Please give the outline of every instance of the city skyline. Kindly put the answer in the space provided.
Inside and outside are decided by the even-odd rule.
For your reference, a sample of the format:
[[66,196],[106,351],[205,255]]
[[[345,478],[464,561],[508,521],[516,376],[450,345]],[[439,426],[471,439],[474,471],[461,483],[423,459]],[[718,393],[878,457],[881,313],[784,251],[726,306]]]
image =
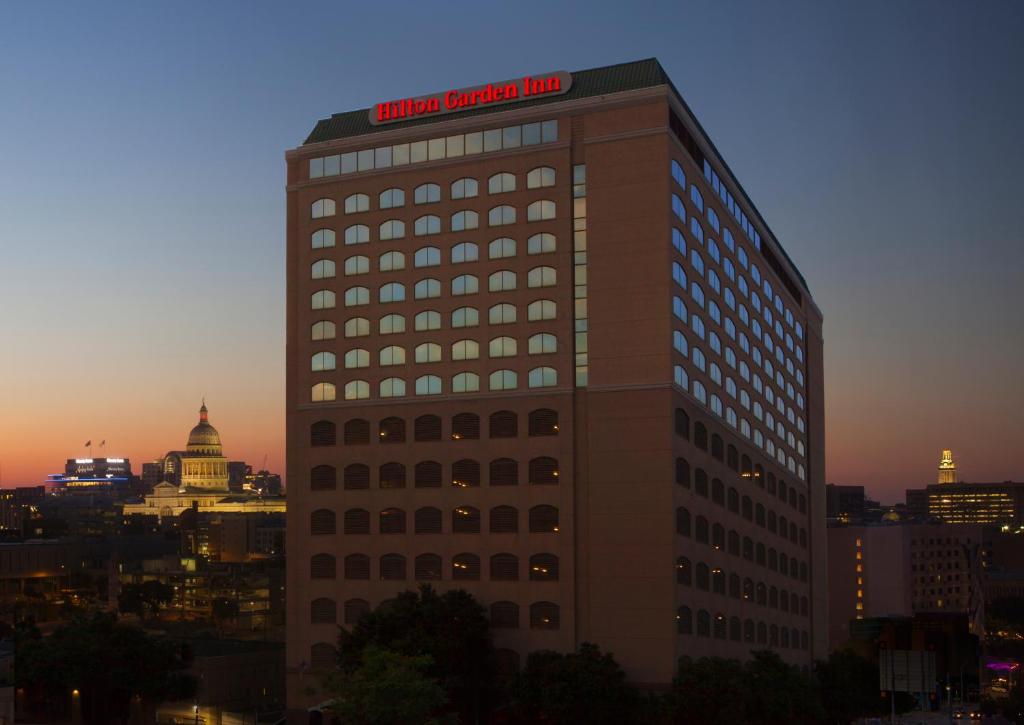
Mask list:
[[[454,11],[458,46],[432,46],[430,63],[408,63],[420,22],[394,27],[380,13],[323,7],[317,28],[266,7],[173,8],[71,9],[51,25],[48,8],[0,9],[0,60],[20,71],[0,81],[14,114],[0,113],[0,152],[16,172],[0,176],[0,234],[5,254],[0,276],[0,335],[7,353],[0,357],[0,461],[4,486],[39,484],[88,440],[107,439],[106,453],[131,457],[137,468],[176,447],[204,394],[230,457],[284,472],[284,215],[280,149],[297,146],[310,119],[389,100],[546,71],[573,70],[642,57],[657,57],[688,99],[782,244],[799,263],[825,316],[827,482],[863,485],[885,503],[902,500],[904,489],[932,483],[940,451],[952,447],[962,480],[1020,480],[1023,389],[1016,376],[1024,341],[1013,298],[1024,268],[1024,247],[1014,215],[1014,170],[1024,158],[1024,147],[1012,128],[1023,103],[1013,89],[1024,51],[1012,42],[1024,13],[1007,3],[975,8],[942,3],[923,17],[908,5],[825,8],[799,3],[767,8],[739,2],[728,7],[655,5],[645,17],[610,24],[610,7],[594,6],[592,26],[570,7],[545,8],[543,25],[530,13],[502,20],[510,45],[500,49]],[[337,20],[369,29],[339,49],[329,41]],[[46,25],[55,52],[30,65],[31,42]],[[585,24],[588,36],[570,48],[558,39],[573,22]],[[726,43],[707,30],[727,25],[736,33]],[[381,53],[385,37],[401,54]],[[428,12],[410,5],[407,18]]]

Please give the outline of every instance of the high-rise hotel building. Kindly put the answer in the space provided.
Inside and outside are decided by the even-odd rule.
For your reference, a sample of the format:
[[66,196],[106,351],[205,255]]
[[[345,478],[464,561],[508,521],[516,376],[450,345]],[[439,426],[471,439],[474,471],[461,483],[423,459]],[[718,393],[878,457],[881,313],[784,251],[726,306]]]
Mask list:
[[667,684],[681,655],[746,657],[751,649],[770,648],[795,664],[826,653],[821,315],[804,281],[656,59],[570,73],[558,72],[340,113],[317,123],[305,143],[287,153],[287,230],[288,662],[292,703],[301,704],[313,670],[332,664],[338,625],[351,626],[364,612],[421,583],[469,590],[489,611],[501,669],[513,670],[535,649],[569,650],[587,640],[613,652],[635,683]]

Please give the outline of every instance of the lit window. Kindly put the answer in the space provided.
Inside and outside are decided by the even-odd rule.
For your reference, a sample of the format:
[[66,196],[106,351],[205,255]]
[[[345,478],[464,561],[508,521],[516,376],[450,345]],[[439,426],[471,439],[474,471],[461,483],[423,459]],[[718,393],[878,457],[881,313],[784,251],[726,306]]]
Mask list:
[[315,383],[311,389],[311,398],[312,402],[323,402],[334,401],[336,398],[336,389],[334,384],[330,383]]
[[344,396],[346,400],[366,399],[369,398],[369,383],[362,380],[355,380],[347,382],[344,389]]
[[403,365],[406,361],[406,353],[404,347],[393,345],[382,348],[379,354],[379,365],[384,366]]
[[402,378],[390,377],[382,380],[379,385],[379,395],[381,398],[396,397],[401,397],[406,395],[405,382]]

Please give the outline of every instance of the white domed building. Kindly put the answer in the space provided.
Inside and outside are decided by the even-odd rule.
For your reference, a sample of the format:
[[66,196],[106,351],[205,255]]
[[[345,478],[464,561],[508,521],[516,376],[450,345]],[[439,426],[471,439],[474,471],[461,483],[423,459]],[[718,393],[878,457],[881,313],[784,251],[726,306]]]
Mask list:
[[228,459],[224,456],[220,434],[209,421],[208,411],[204,400],[199,412],[199,422],[190,431],[185,450],[169,452],[164,459],[164,471],[180,483],[165,480],[155,486],[153,492],[140,501],[125,503],[123,515],[156,515],[160,517],[176,516],[192,507],[201,513],[245,512],[285,512],[285,497],[264,497],[249,493],[233,493],[229,491]]

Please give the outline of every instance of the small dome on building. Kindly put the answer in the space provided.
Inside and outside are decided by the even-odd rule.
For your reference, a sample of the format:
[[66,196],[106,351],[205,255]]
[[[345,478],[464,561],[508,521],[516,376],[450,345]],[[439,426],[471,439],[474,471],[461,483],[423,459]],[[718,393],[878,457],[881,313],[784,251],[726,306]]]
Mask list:
[[901,520],[899,514],[894,510],[889,510],[882,516],[882,520],[888,522],[898,522]]
[[187,452],[191,454],[218,456],[222,455],[222,446],[219,432],[208,421],[208,412],[205,401],[199,411],[200,415],[199,422],[190,432],[186,448]]

